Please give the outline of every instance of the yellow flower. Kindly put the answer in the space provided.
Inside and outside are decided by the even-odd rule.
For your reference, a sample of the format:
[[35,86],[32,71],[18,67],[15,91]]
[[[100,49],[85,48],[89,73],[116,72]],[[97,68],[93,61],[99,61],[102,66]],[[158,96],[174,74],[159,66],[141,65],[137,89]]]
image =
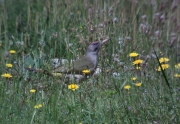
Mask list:
[[167,58],[160,58],[159,61],[160,63],[167,62],[170,60]]
[[37,104],[39,105],[35,105],[34,108],[37,109],[42,107],[42,104]]
[[82,72],[85,74],[89,74],[90,72],[90,70],[83,70]]
[[180,68],[180,64],[179,62],[176,66],[175,64],[175,68]]
[[11,78],[13,76],[10,74],[6,73],[0,76],[7,78]]
[[30,91],[31,93],[35,93],[37,91],[35,89],[31,89]]
[[136,70],[140,70],[142,68],[138,66],[137,68],[136,66]]
[[53,76],[58,77],[62,77],[62,73],[57,73],[59,72],[55,73],[52,73]]
[[69,86],[68,84],[68,89],[70,89],[74,91],[79,88],[79,86],[75,84],[70,84]]
[[135,65],[143,63],[143,60],[139,59],[137,61],[136,59],[133,63],[133,65]]
[[128,90],[132,87],[129,85],[128,85],[124,86],[125,91],[126,90]]
[[138,87],[142,86],[141,85],[140,81],[139,83],[138,81],[135,85]]
[[17,52],[14,50],[10,50],[9,53],[14,54]]
[[6,67],[12,68],[12,64],[8,63],[7,62]]
[[159,65],[159,67],[158,67],[157,71],[161,71],[161,69],[162,66],[163,71],[164,70],[170,67],[169,66],[168,64],[161,64],[161,67]]
[[38,107],[38,105],[36,105],[33,107],[37,109]]
[[180,74],[176,74],[173,76],[177,77],[180,77]]
[[136,79],[136,77],[132,77],[131,80],[135,81]]
[[138,56],[138,53],[134,52],[133,52],[129,54],[130,57],[134,57]]
[[31,68],[31,66],[30,64],[28,68]]
[[42,106],[42,104],[38,104],[38,107],[41,108]]

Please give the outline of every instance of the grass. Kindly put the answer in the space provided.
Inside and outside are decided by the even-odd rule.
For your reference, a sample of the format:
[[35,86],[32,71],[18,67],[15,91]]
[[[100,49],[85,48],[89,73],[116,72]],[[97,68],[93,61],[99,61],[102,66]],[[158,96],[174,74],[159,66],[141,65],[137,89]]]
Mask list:
[[[42,1],[7,0],[0,2],[0,50],[1,54],[0,59],[0,74],[8,73],[13,76],[9,78],[0,77],[0,123],[76,123],[119,123],[117,124],[126,123],[179,123],[179,118],[180,114],[179,110],[180,104],[179,96],[180,90],[179,77],[174,75],[179,73],[179,69],[174,67],[179,63],[179,24],[180,20],[179,13],[179,4],[174,4],[168,1],[162,2],[158,1],[145,1],[131,2],[126,0],[116,1],[118,0],[104,1],[69,1],[71,0],[63,1],[50,0]],[[50,70],[50,61],[54,58],[64,58],[68,60],[79,58],[83,56],[89,43],[92,41],[101,40],[109,36],[112,39],[99,51],[99,62],[98,67],[103,70],[97,77],[91,77],[87,80],[79,84],[79,88],[74,91],[70,90],[66,84],[62,80],[45,75],[31,72],[24,68],[30,67],[39,69]],[[159,60],[159,59],[163,57],[170,59],[166,63],[170,66],[165,70]],[[131,64],[138,59],[143,60],[143,63],[135,65]],[[140,54],[134,58],[128,55],[133,52]],[[5,67],[7,63],[13,64],[12,68]],[[10,54],[9,50],[15,50],[16,54]],[[131,87],[128,91],[123,88],[128,85]],[[138,87],[134,85],[138,82],[142,85]],[[33,89],[37,90],[33,93],[29,91]],[[131,80],[132,77],[136,77],[136,80]],[[140,66],[140,70],[135,68]],[[159,66],[160,71],[157,70]]]

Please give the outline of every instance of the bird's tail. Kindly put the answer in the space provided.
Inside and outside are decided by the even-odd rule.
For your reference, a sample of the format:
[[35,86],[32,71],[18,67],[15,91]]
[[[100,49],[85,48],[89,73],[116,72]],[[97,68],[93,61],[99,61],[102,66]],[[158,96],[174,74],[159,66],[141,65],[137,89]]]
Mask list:
[[52,72],[45,70],[41,69],[29,68],[25,68],[29,71],[33,71],[31,72],[43,74],[53,77],[62,77],[62,73],[54,72],[52,70]]
[[33,71],[31,72],[43,74],[50,76],[52,76],[54,75],[50,72],[46,70],[41,69],[29,68],[25,68],[29,71]]

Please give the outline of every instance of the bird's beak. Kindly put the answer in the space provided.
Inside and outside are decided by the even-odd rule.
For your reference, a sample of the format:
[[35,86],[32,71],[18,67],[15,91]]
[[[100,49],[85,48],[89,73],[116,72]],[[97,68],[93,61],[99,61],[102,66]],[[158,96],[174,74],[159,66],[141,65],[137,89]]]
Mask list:
[[110,38],[107,38],[101,42],[101,45],[105,44],[106,42],[110,40]]

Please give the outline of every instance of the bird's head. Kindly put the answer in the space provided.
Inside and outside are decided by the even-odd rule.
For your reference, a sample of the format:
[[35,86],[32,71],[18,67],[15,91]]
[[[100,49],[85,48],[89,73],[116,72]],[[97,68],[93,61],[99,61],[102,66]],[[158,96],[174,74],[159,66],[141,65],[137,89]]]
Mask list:
[[93,42],[88,46],[87,51],[87,53],[92,53],[90,52],[98,53],[99,49],[101,45],[101,43],[99,42]]
[[106,39],[101,42],[100,43],[99,41],[93,42],[88,46],[86,54],[92,53],[97,54],[98,54],[98,52],[101,46],[102,45],[108,41],[110,39],[108,38]]

